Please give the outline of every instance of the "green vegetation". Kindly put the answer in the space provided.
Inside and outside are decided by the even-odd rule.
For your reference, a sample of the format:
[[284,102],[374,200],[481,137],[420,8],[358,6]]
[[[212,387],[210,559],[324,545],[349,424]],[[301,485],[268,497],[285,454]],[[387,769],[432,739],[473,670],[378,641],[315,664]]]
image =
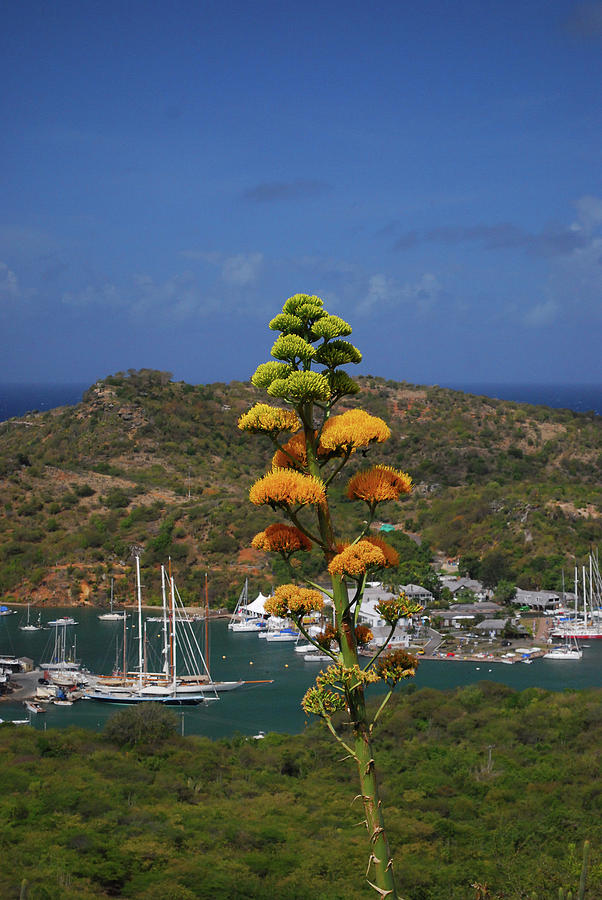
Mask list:
[[[357,805],[349,801],[349,771],[340,762],[340,750],[318,726],[295,738],[269,734],[262,742],[239,738],[223,741],[173,735],[156,745],[136,744],[121,749],[107,737],[82,730],[47,731],[1,726],[0,811],[1,822],[0,897],[17,898],[22,880],[27,879],[31,900],[89,900],[102,897],[251,900],[354,900],[372,894],[363,882],[364,850]],[[584,840],[592,841],[585,900],[602,897],[602,794],[599,775],[599,750],[602,740],[602,691],[554,693],[533,689],[520,692],[484,681],[449,694],[433,690],[407,691],[392,701],[375,731],[383,777],[383,797],[401,893],[408,900],[475,900],[475,884],[486,886],[490,900],[557,900],[560,887],[578,897]]]
[[[235,427],[240,414],[261,397],[257,388],[240,382],[194,386],[171,380],[169,373],[130,370],[99,381],[86,392],[82,404],[0,423],[0,503],[6,514],[0,519],[0,597],[58,603],[88,598],[98,603],[108,602],[111,576],[115,576],[116,600],[132,597],[131,545],[144,546],[143,577],[149,600],[158,599],[157,555],[152,545],[167,518],[175,524],[169,541],[161,547],[173,556],[181,593],[191,602],[199,598],[205,570],[210,572],[210,598],[213,605],[233,603],[248,575],[251,592],[278,582],[278,566],[248,548],[253,535],[271,521],[265,510],[250,510],[246,497],[254,476],[269,464],[270,450]],[[402,508],[386,503],[380,511],[382,519],[419,534],[427,545],[449,556],[504,554],[514,583],[523,588],[559,588],[562,566],[568,573],[602,538],[602,446],[600,417],[478,397],[437,387],[429,388],[359,376],[362,409],[386,419],[393,437],[378,450],[378,461],[409,471],[417,488]],[[355,505],[334,489],[331,498],[334,519],[342,532],[353,536],[363,521]],[[83,571],[78,590],[65,574],[69,563]],[[317,559],[303,564],[316,576]],[[353,409],[359,403],[351,396],[342,406]],[[350,474],[366,462],[350,460]]]

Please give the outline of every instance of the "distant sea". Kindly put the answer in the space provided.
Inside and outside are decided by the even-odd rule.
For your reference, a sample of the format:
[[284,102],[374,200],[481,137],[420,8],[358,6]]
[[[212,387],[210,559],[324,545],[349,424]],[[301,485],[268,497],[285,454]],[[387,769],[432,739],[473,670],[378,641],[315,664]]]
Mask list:
[[[577,412],[593,411],[602,416],[602,384],[567,385],[557,384],[545,385],[525,384],[463,383],[454,383],[440,386],[499,399],[573,410]],[[56,384],[22,384],[0,383],[0,422],[12,417],[24,416],[27,412],[35,410],[42,412],[60,406],[75,405],[81,401],[83,393],[90,385],[86,383]]]
[[593,411],[598,415],[602,415],[602,384],[513,384],[483,383],[449,383],[441,386],[480,396],[485,396],[498,399],[572,410],[578,412],[586,412]]
[[86,383],[52,384],[28,383],[19,384],[9,383],[0,383],[0,422],[9,418],[22,416],[31,411],[45,412],[58,406],[77,405],[82,399],[83,394],[90,385]]

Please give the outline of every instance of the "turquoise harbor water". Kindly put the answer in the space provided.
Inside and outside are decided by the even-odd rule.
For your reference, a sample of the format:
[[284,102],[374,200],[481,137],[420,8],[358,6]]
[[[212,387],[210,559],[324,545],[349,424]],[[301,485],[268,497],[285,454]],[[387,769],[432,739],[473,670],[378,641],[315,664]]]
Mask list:
[[[300,707],[300,700],[320,669],[320,664],[305,662],[300,654],[295,653],[291,643],[269,644],[254,634],[231,634],[224,619],[210,623],[210,660],[212,675],[217,680],[274,680],[268,684],[250,684],[231,692],[221,694],[221,699],[201,706],[174,710],[185,733],[217,738],[237,734],[252,735],[261,730],[296,734],[303,730],[307,719]],[[452,661],[421,661],[415,681],[416,687],[428,687],[445,690],[485,680],[500,682],[517,689],[535,686],[554,691],[602,686],[602,641],[591,641],[581,661],[535,660],[531,665]],[[76,636],[77,656],[90,671],[109,674],[114,664],[117,642],[123,630],[121,622],[100,622],[97,617],[99,610],[87,608],[53,609],[43,611],[42,621],[70,614],[81,624],[69,629],[70,644]],[[18,626],[25,617],[25,610],[21,607],[16,615],[0,617],[0,652],[30,657],[37,664],[51,652],[55,629],[29,633],[20,631]],[[49,706],[46,715],[32,716],[32,725],[37,728],[75,725],[100,731],[106,720],[119,707],[81,700],[69,708]],[[6,719],[27,717],[22,702],[3,701],[0,705],[0,717]],[[157,641],[161,625],[148,625],[148,633]],[[198,623],[194,627],[201,643],[204,625]],[[31,608],[31,619],[35,622],[38,613]]]

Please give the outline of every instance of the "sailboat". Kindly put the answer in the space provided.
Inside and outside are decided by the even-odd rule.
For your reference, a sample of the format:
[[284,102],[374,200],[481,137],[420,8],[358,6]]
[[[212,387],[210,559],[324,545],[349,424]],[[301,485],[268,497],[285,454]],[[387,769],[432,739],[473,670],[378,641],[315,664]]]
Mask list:
[[602,639],[602,612],[601,607],[602,581],[599,570],[597,554],[589,553],[589,578],[584,565],[582,569],[582,610],[578,609],[578,570],[575,566],[575,606],[572,619],[557,620],[551,634],[556,637],[582,639]]
[[[179,695],[184,695],[188,692],[192,691],[195,687],[205,693],[216,693],[230,691],[240,687],[245,683],[241,680],[235,681],[216,681],[211,678],[209,670],[210,647],[209,640],[209,618],[208,585],[207,574],[205,574],[205,605],[204,626],[205,648],[204,658],[200,653],[204,663],[204,672],[182,676],[181,680],[176,689]],[[178,594],[181,610],[185,614],[184,607]],[[196,638],[190,627],[189,631],[196,644]]]
[[19,625],[19,629],[22,631],[31,632],[42,630],[41,619],[41,613],[39,613],[37,625],[30,622],[30,605],[28,602],[27,607],[27,619],[25,624]]
[[76,658],[76,648],[75,641],[72,647],[67,648],[67,624],[63,623],[55,628],[53,647],[49,661],[40,663],[40,669],[47,673],[53,683],[65,686],[71,686],[87,683],[87,673],[81,671],[79,662]]
[[121,612],[114,612],[113,607],[113,588],[114,580],[112,577],[111,580],[110,607],[110,612],[101,614],[98,615],[98,619],[102,621],[119,621],[125,618],[126,614],[125,611]]
[[248,579],[246,579],[234,611],[228,624],[228,629],[235,633],[248,632],[256,632],[265,630],[267,626],[266,619],[254,612],[251,612],[248,607]]
[[583,652],[579,646],[577,640],[574,638],[567,640],[565,644],[550,647],[550,648],[543,656],[544,659],[564,660],[582,660]]
[[[124,639],[124,659],[122,673],[109,676],[96,676],[94,689],[86,694],[87,698],[103,702],[130,704],[153,701],[169,705],[198,704],[210,699],[217,699],[217,690],[230,690],[244,682],[213,682],[192,626],[191,620],[186,613],[172,576],[167,577],[165,567],[161,566],[163,603],[163,664],[160,671],[148,671],[148,644],[146,630],[146,620],[143,624],[139,557],[136,558],[138,613],[137,631],[138,663],[134,671],[127,671]],[[167,596],[167,585],[169,585],[169,603]]]

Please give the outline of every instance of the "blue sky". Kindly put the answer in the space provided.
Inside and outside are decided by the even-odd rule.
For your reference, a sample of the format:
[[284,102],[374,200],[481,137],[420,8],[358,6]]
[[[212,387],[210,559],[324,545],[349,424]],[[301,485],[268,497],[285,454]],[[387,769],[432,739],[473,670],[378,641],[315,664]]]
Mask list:
[[160,367],[189,382],[244,380],[267,358],[274,336],[266,324],[292,293],[314,293],[353,325],[355,341],[365,355],[359,371],[422,383],[499,382],[599,382],[602,305],[602,201],[601,166],[602,2],[434,2],[233,2],[229,0],[18,2],[0,12],[1,139],[0,324],[3,334],[0,381],[88,382],[126,368]]

